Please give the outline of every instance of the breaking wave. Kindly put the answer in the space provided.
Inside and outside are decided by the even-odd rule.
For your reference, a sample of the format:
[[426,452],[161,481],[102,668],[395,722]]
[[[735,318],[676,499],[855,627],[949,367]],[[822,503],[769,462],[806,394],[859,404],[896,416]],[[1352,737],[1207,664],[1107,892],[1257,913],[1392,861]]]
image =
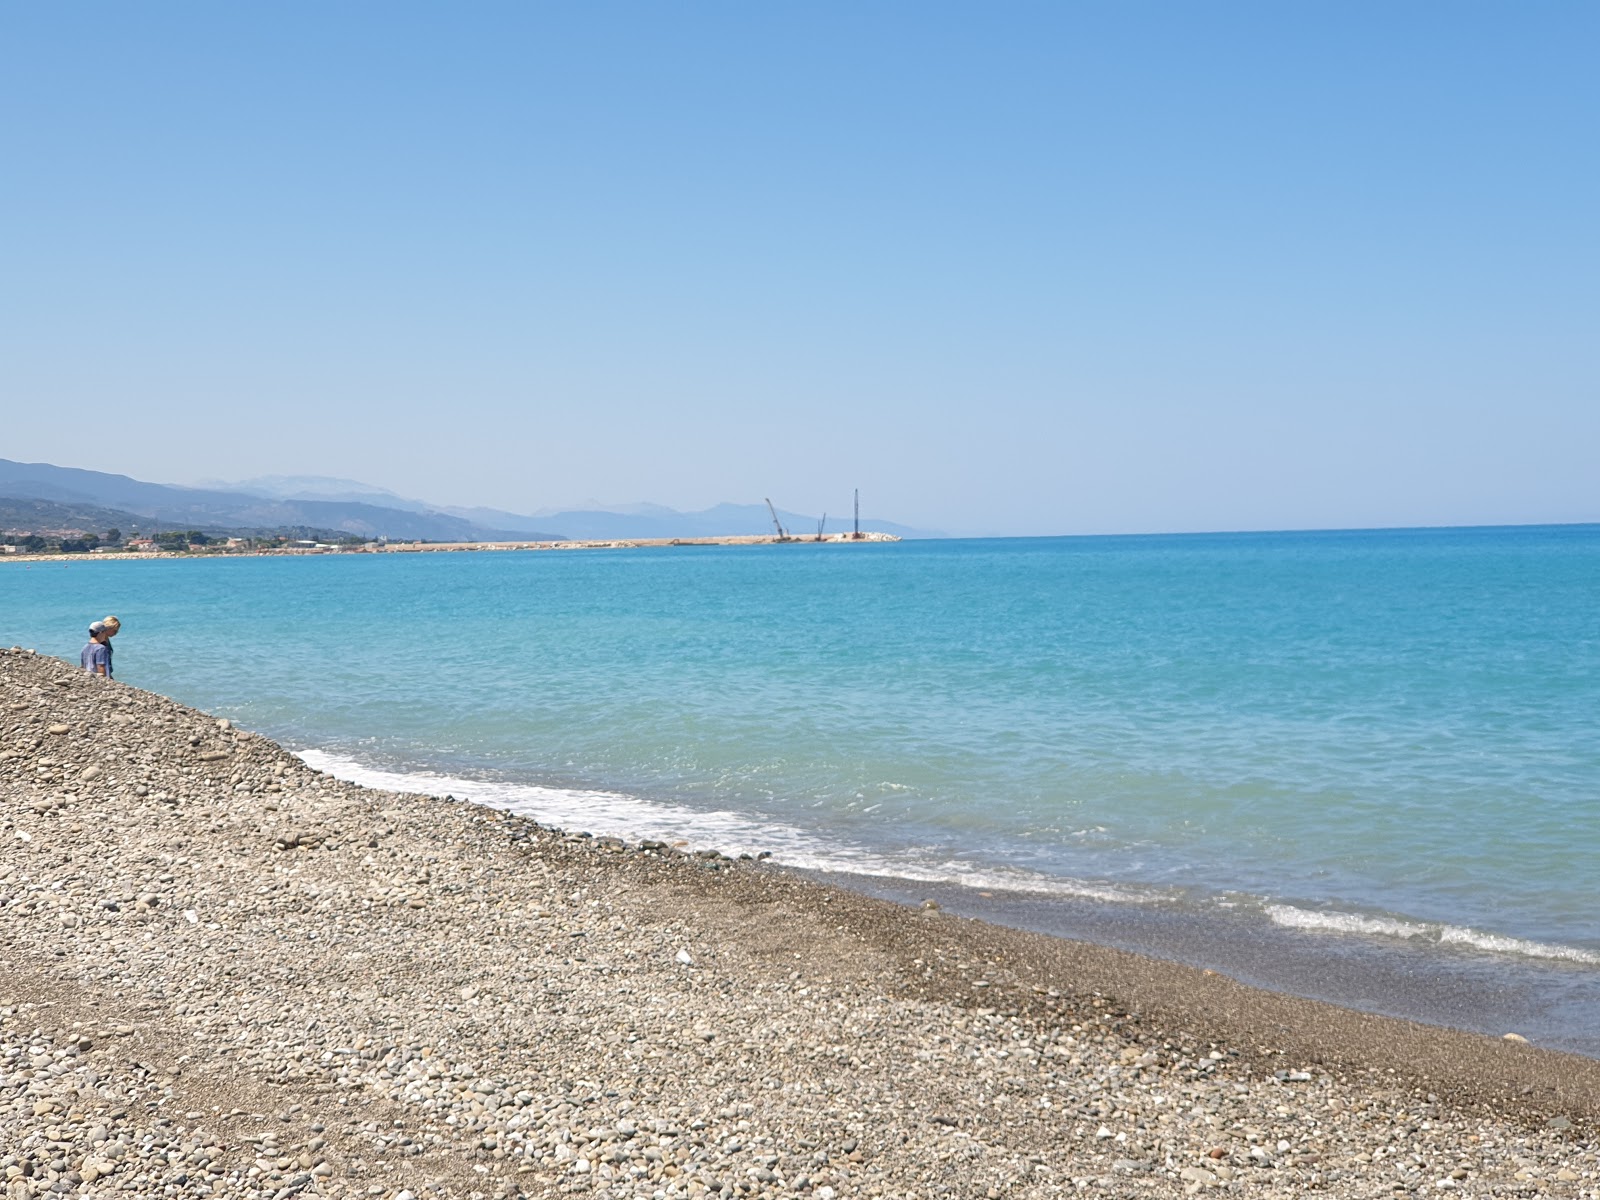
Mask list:
[[1274,924],[1284,927],[1338,935],[1360,935],[1414,939],[1498,954],[1535,959],[1564,961],[1583,964],[1600,964],[1600,953],[1581,948],[1520,938],[1453,925],[1329,910],[1312,910],[1284,904],[1267,904],[1265,911]]

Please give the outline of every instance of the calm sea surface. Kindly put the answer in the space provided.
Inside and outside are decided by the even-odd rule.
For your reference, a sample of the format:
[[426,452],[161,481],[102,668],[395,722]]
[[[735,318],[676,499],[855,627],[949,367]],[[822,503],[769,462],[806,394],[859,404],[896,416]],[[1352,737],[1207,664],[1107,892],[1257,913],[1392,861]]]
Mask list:
[[755,852],[884,892],[1216,966],[1255,981],[1377,1009],[1600,1052],[1600,526],[1539,528],[905,542],[901,544],[0,564],[0,639],[76,660],[90,618],[118,613],[117,678],[239,720],[344,777],[495,802],[565,827]]

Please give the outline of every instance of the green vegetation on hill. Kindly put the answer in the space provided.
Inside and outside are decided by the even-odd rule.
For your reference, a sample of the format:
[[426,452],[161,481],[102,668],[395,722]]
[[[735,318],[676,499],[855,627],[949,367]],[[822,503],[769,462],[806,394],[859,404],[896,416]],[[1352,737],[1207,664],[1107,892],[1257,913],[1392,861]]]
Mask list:
[[116,528],[131,537],[160,528],[159,523],[126,511],[92,505],[60,502],[45,500],[0,497],[0,534],[30,534],[80,536],[86,533]]
[[337,544],[359,543],[367,539],[343,530],[301,525],[237,528],[222,526],[174,529],[159,521],[133,513],[92,505],[28,499],[0,498],[0,545],[15,546],[20,551],[30,553],[87,553],[102,547],[121,546],[134,539],[151,538],[163,549],[187,550],[190,546],[208,547],[241,538],[248,548],[259,548],[306,540]]

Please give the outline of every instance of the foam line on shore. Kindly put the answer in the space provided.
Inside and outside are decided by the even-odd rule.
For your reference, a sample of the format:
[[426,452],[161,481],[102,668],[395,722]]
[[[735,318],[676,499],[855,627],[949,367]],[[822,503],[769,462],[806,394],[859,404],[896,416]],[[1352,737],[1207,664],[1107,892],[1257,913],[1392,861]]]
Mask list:
[[908,855],[888,855],[820,837],[789,824],[727,810],[701,810],[605,790],[571,789],[454,776],[422,770],[401,772],[379,769],[327,751],[308,749],[297,753],[309,766],[340,779],[378,789],[455,797],[529,817],[548,826],[633,841],[648,839],[716,851],[732,857],[767,853],[785,866],[814,871],[1048,896],[1090,899],[1109,903],[1144,904],[1163,899],[1159,893],[1098,882],[1054,877],[1031,871],[977,866],[951,859],[920,861]]
[[[748,1178],[750,1196],[1043,1194],[1072,1179],[1103,1195],[1197,1191],[1234,1181],[1346,1199],[1389,1193],[1396,1179],[1419,1192],[1432,1176],[1372,1149],[1411,1144],[1421,1121],[1432,1161],[1466,1164],[1475,1193],[1514,1191],[1535,1172],[1564,1197],[1557,1170],[1595,1171],[1591,1124],[1600,1112],[1600,1062],[1524,1044],[1382,1017],[1248,986],[1224,973],[896,904],[764,866],[597,845],[466,803],[361,787],[311,772],[272,741],[150,693],[95,681],[64,664],[0,650],[0,691],[12,698],[0,728],[0,827],[32,837],[0,838],[0,1060],[50,1068],[16,1072],[17,1102],[0,1115],[0,1142],[54,1146],[113,1186],[141,1170],[155,1189],[208,1172],[214,1191],[289,1191],[319,1177],[379,1192],[398,1178],[441,1199],[593,1190],[648,1195],[710,1195]],[[101,1167],[102,1127],[133,1149]],[[322,1176],[302,1174],[301,1152],[326,1157]],[[38,1156],[34,1182],[68,1175]]]
[[1600,953],[1576,947],[1543,942],[1446,924],[1328,910],[1312,910],[1285,904],[1266,904],[1264,910],[1273,923],[1283,927],[1337,935],[1360,935],[1425,940],[1508,956],[1569,962],[1588,965],[1600,964]]
[[1160,889],[1051,876],[1035,871],[978,866],[935,854],[920,860],[908,854],[885,854],[821,837],[790,824],[728,810],[702,810],[606,790],[572,789],[456,776],[423,770],[391,771],[323,750],[308,749],[297,752],[307,764],[337,778],[374,788],[459,798],[521,815],[552,827],[630,840],[651,839],[692,849],[715,850],[731,857],[767,853],[784,866],[830,874],[960,887],[1048,899],[1080,899],[1125,905],[1182,904],[1257,909],[1274,925],[1313,934],[1429,942],[1466,951],[1511,958],[1589,966],[1600,965],[1600,953],[1582,948],[1393,915],[1306,908],[1261,897],[1198,897]]

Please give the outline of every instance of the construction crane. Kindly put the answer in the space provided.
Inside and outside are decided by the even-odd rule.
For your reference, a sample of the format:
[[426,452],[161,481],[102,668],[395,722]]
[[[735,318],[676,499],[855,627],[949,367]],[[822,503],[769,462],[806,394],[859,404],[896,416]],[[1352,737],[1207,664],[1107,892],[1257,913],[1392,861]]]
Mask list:
[[780,522],[775,509],[770,499],[765,497],[777,535],[777,540],[782,541],[786,541],[790,540],[789,535]]

